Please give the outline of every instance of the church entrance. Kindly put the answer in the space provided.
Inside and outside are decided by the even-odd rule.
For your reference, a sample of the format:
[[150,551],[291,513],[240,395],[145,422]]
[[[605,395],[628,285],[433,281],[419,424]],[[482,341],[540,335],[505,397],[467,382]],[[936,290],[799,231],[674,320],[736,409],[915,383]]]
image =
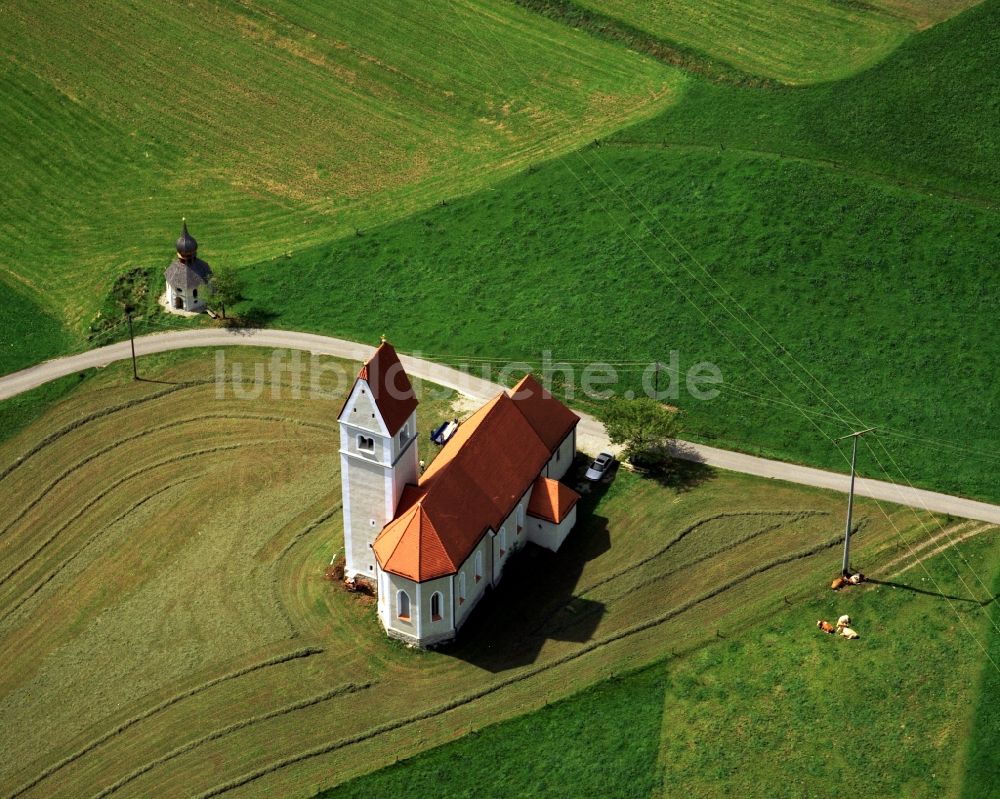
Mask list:
[[183,299],[181,296],[175,295],[174,300],[174,309],[183,309]]

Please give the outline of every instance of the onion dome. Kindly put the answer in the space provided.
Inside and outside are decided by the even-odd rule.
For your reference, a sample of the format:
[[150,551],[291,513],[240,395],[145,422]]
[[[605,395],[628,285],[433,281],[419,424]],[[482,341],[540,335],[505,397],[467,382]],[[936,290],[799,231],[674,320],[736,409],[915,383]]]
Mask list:
[[197,241],[189,234],[185,219],[182,224],[182,231],[180,236],[176,242],[176,250],[179,258],[185,262],[192,260],[196,257],[197,251]]

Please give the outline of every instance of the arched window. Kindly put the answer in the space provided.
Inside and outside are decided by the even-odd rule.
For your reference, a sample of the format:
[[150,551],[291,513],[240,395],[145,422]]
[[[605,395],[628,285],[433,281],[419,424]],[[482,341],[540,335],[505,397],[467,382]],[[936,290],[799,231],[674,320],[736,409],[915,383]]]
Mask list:
[[374,452],[374,438],[362,435],[358,435],[357,440],[357,445],[359,450],[370,453]]
[[501,559],[506,554],[507,548],[507,540],[506,531],[505,527],[501,527],[499,534],[499,552]]
[[400,589],[397,593],[397,615],[400,620],[409,621],[410,619],[410,599],[407,593]]
[[483,563],[482,550],[476,552],[475,559],[475,579],[477,583],[483,578]]
[[466,598],[466,577],[465,572],[460,572],[458,579],[458,601],[460,604],[464,602]]
[[435,622],[441,620],[442,614],[443,595],[439,592],[432,593],[430,606],[431,612],[431,620]]

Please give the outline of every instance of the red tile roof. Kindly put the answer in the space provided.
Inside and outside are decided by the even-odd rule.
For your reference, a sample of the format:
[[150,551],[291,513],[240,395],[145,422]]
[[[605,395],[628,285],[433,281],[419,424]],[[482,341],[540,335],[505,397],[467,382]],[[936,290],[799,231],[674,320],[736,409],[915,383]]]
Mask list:
[[[472,552],[488,529],[497,530],[538,477],[556,448],[548,446],[524,412],[524,405],[503,392],[481,408],[460,427],[420,478],[419,485],[405,490],[395,519],[387,524],[374,543],[375,554],[382,569],[420,582],[455,573]],[[567,420],[557,409],[542,405],[545,412],[533,414],[537,425],[551,419]],[[560,444],[566,433],[554,434],[543,428],[547,438]],[[555,508],[564,505],[566,495],[557,492]],[[562,405],[549,396],[545,401]],[[576,423],[577,417],[566,409]]]
[[418,403],[411,384],[394,348],[387,342],[383,341],[371,358],[362,367],[357,378],[367,382],[370,387],[373,398],[391,436],[396,434],[416,408]]
[[[498,530],[523,495],[535,484],[528,510],[529,514],[559,522],[580,497],[571,489],[539,476],[549,459],[580,419],[528,375],[518,383],[511,395],[502,392],[463,423],[421,477],[418,485],[405,487],[394,519],[383,528],[373,545],[381,569],[421,582],[455,573],[472,552],[488,529]],[[410,395],[412,391],[401,367],[392,368],[399,360],[391,346],[384,343],[360,373],[362,380],[378,372],[402,376]],[[388,425],[390,412],[397,407],[400,427],[417,403],[414,397],[412,405],[378,405]]]
[[527,510],[528,515],[558,524],[564,520],[571,509],[581,497],[578,493],[560,482],[546,477],[539,476],[535,481]]
[[517,406],[544,444],[553,452],[579,422],[580,418],[539,384],[532,375],[528,374],[513,389],[511,395]]

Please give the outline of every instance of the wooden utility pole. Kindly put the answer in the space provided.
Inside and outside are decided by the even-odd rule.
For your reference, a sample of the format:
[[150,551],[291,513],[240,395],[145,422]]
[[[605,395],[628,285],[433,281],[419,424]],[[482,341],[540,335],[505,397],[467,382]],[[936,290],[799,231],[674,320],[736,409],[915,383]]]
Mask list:
[[133,380],[138,380],[139,378],[137,370],[137,366],[134,339],[132,316],[134,309],[130,304],[125,307],[125,312],[127,317],[130,337],[132,363],[133,369]]
[[858,438],[867,433],[871,432],[876,428],[868,428],[834,440],[838,441],[851,437],[853,441],[851,464],[851,476],[845,533],[843,552],[842,575],[847,578],[850,574],[850,544],[856,471],[856,461]]

